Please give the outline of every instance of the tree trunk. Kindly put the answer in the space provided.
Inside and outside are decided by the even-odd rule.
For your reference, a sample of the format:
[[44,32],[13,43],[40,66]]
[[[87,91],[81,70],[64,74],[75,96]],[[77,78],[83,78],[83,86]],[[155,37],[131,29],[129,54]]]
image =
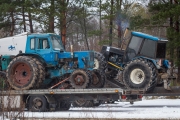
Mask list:
[[67,0],[61,0],[60,2],[61,6],[60,11],[60,18],[61,16],[60,20],[60,24],[61,36],[62,42],[64,46],[65,49],[66,41],[66,34],[67,30],[66,25],[66,18],[67,6],[69,2],[69,0],[65,1]]
[[[180,21],[176,20],[175,24],[175,28],[178,35],[180,31],[179,28],[179,22]],[[178,64],[178,83],[180,83],[180,64]],[[178,54],[177,52],[178,61],[180,61],[180,46],[178,46],[177,50]],[[177,0],[174,0],[174,2],[178,7],[179,4]],[[179,16],[178,17],[179,19]]]
[[100,30],[99,39],[100,42],[102,38],[101,34],[102,36],[102,25],[101,16],[102,18],[101,13],[102,9],[101,8],[102,1],[100,0],[99,3],[99,10],[100,8],[99,13],[99,18],[100,16],[99,21],[100,27],[99,25],[100,29],[99,27]]
[[54,5],[54,0],[51,0],[50,12],[49,17],[49,28],[48,32],[53,33],[54,33],[54,14],[55,10]]
[[[121,27],[118,23],[118,46],[120,49],[122,41],[123,40],[122,37],[122,32]],[[120,11],[121,11],[122,0],[117,0],[117,12]]]
[[11,16],[11,21],[12,19],[11,25],[10,36],[14,36],[13,35],[15,29],[15,25],[14,12],[12,10],[10,14]]
[[28,13],[29,20],[30,32],[33,33],[34,32],[33,29],[32,19],[30,11]]
[[26,24],[25,17],[25,13],[24,0],[23,0],[22,11],[23,22],[24,28],[24,32],[26,32]]
[[[86,22],[86,16],[85,18],[86,14],[86,10],[84,9],[84,13],[83,11],[84,15],[83,21],[84,27],[84,34],[87,47],[87,50],[89,50],[89,45],[87,37],[87,33]],[[82,7],[84,8],[84,6]]]
[[112,46],[112,34],[113,32],[112,31],[113,27],[112,29],[113,25],[113,6],[114,2],[115,1],[111,0],[111,8],[110,15],[110,19],[109,28],[110,26],[109,31],[109,45]]
[[[171,65],[173,68],[174,65],[174,61],[173,63],[174,59],[174,49],[175,51],[174,47],[171,47],[170,50],[170,55]],[[174,18],[170,17],[170,28],[173,29],[173,19]],[[171,71],[171,75],[173,73],[173,69],[171,69],[170,73]],[[170,0],[170,4],[172,5],[172,3],[173,5],[172,0]],[[170,39],[171,43],[173,40],[174,39]]]

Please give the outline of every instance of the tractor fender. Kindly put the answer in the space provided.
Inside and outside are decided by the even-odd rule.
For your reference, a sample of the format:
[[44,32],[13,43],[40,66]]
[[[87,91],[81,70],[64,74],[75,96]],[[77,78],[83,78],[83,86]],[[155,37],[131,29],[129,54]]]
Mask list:
[[141,56],[139,56],[132,59],[132,60],[140,58],[145,59],[151,62],[152,64],[153,62],[153,65],[157,68],[155,69],[159,69],[159,67],[156,62],[158,62],[154,59],[152,59],[147,57]]
[[29,54],[25,53],[20,53],[22,54],[19,54],[15,57],[22,56],[31,56],[37,58],[45,67],[47,65],[45,61],[40,55],[36,54],[31,54],[27,53]]

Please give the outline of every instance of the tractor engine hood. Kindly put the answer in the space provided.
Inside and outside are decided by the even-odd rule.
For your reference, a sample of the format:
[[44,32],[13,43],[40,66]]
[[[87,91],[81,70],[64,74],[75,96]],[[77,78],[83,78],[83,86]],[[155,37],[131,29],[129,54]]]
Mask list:
[[72,61],[78,61],[78,68],[88,68],[93,69],[94,65],[94,52],[92,51],[75,51],[73,52],[66,52],[58,53],[58,57],[60,60],[65,59],[72,59]]

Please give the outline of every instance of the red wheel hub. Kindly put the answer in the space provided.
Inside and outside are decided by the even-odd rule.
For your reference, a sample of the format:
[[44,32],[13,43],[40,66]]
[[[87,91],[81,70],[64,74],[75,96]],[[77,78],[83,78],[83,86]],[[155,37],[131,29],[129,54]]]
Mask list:
[[78,75],[75,77],[75,81],[76,85],[83,85],[85,81],[82,75]]
[[24,86],[25,85],[30,81],[32,74],[32,73],[31,69],[29,65],[24,63],[22,63],[18,64],[15,68],[14,79],[15,77],[14,82],[20,86]]

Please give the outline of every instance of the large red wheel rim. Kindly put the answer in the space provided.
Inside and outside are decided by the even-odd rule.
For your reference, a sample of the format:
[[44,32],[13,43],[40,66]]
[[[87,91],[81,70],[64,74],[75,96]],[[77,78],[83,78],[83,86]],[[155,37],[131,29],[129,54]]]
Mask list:
[[19,86],[23,86],[27,85],[30,80],[32,75],[32,71],[30,66],[28,64],[24,63],[18,63],[20,64],[15,65],[13,73],[14,73],[13,79],[15,84]]

